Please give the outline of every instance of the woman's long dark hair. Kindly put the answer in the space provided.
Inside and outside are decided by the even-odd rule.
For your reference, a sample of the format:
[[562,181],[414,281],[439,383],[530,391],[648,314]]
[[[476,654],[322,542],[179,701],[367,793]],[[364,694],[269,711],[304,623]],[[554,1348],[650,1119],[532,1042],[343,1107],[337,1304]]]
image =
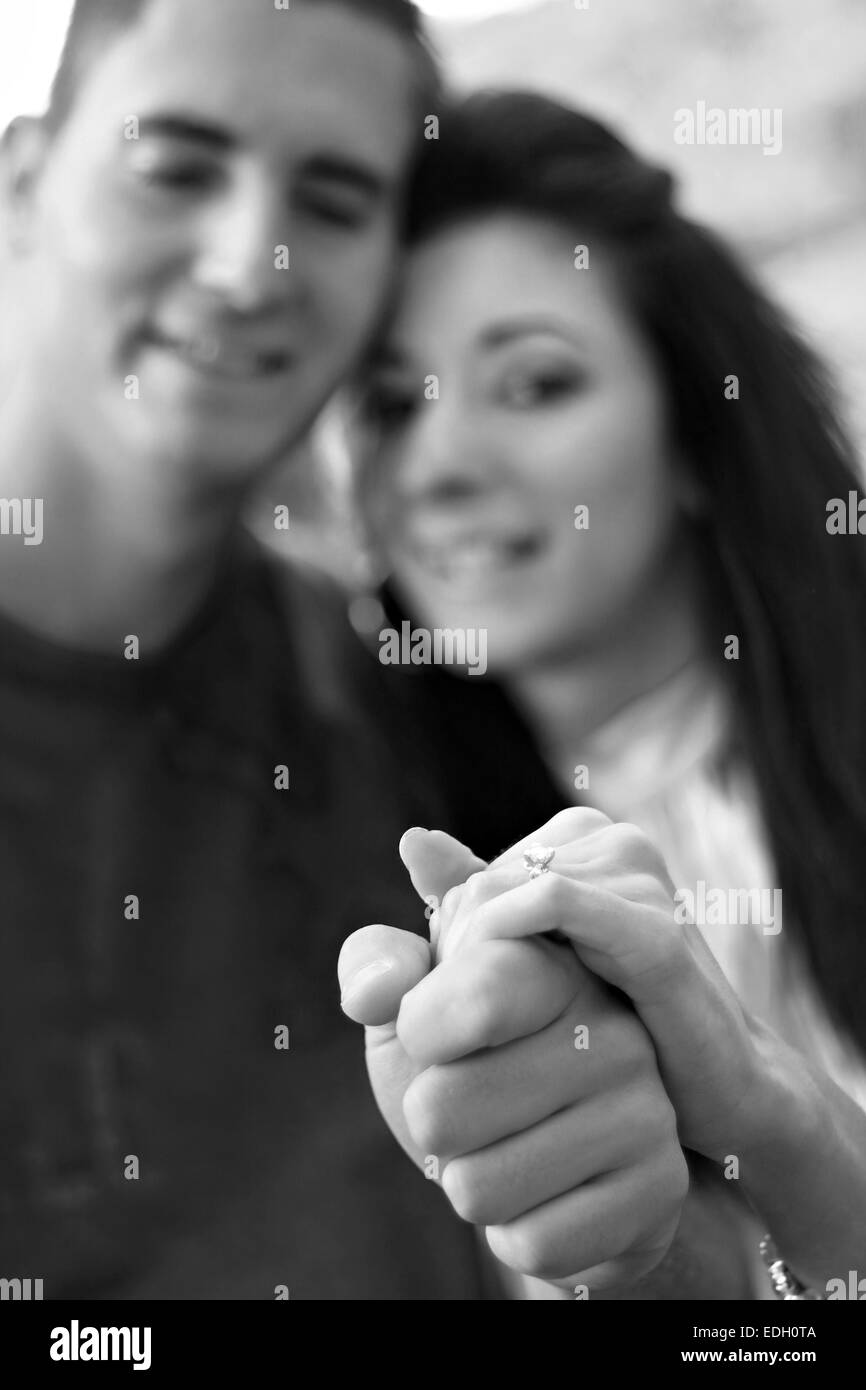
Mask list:
[[[732,686],[742,744],[753,767],[783,891],[785,928],[799,943],[833,1019],[866,1051],[866,1010],[861,1002],[866,963],[866,639],[866,542],[860,536],[827,534],[827,502],[859,487],[854,450],[844,436],[830,384],[819,362],[719,239],[675,210],[670,175],[647,164],[600,123],[546,98],[517,92],[473,96],[441,115],[438,141],[430,141],[411,203],[410,245],[458,221],[513,210],[567,226],[578,245],[597,240],[613,254],[633,320],[652,346],[663,374],[674,435],[705,504],[705,517],[697,523],[706,584],[710,650],[717,650],[720,676]],[[724,660],[726,636],[739,637],[739,660]],[[736,375],[740,399],[726,399],[725,381]]]

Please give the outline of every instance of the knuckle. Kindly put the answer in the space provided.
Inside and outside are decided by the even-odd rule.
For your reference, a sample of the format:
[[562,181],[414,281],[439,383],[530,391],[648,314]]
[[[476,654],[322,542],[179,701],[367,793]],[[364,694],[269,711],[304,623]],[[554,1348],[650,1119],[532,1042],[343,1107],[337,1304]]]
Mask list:
[[659,1135],[676,1132],[676,1111],[668,1095],[658,1069],[658,1064],[652,1041],[643,1025],[638,1022],[638,1031],[635,1037],[633,1057],[628,1068],[628,1080],[620,1094],[620,1100],[636,1119],[635,1130],[640,1130],[641,1142],[648,1134]]
[[639,1016],[627,1005],[620,1005],[615,1016],[615,1024],[622,1042],[623,1051],[631,1058],[634,1071],[640,1073],[645,1084],[647,1073],[655,1082],[659,1082],[658,1058],[653,1038]]
[[457,884],[448,889],[443,896],[439,906],[440,921],[447,921],[456,913],[462,901],[462,896],[465,890],[465,884]]
[[690,1189],[690,1176],[688,1164],[682,1149],[677,1145],[676,1161],[671,1165],[671,1196],[678,1207],[684,1201]]
[[642,834],[642,841],[641,854],[643,855],[645,871],[655,880],[662,880],[666,885],[669,881],[667,864],[663,854],[656,844]]
[[462,953],[475,939],[476,913],[485,905],[514,886],[513,871],[486,869],[474,873],[459,887],[451,889],[445,897],[439,919],[443,935],[442,954],[453,954],[458,950]]
[[638,905],[657,905],[666,909],[668,905],[668,895],[663,884],[661,872],[656,873],[645,868],[633,869],[623,883],[620,890],[622,896]]
[[587,807],[569,807],[557,813],[539,833],[539,839],[554,832],[558,842],[564,835],[563,843],[584,838],[593,832],[611,825],[610,819],[600,811]]
[[681,1153],[678,1138],[678,1129],[676,1112],[660,1081],[648,1097],[644,1108],[645,1112],[641,1132],[649,1139],[653,1137],[658,1147],[665,1153],[673,1149],[677,1155]]
[[627,861],[629,865],[655,876],[659,870],[664,870],[664,862],[662,856],[653,843],[640,828],[629,822],[620,822],[610,827],[609,839],[616,847],[619,856]]
[[644,1217],[636,1236],[644,1235],[649,1227],[656,1228],[662,1223],[676,1219],[688,1194],[690,1183],[688,1164],[679,1143],[666,1145],[649,1160],[645,1159],[641,1169],[640,1182],[642,1193],[640,1209]]
[[[631,1008],[608,996],[603,995],[599,998],[592,997],[589,1011],[580,998],[571,1008],[574,1015],[589,1018],[594,1050],[599,1061],[599,1073],[611,1087],[623,1088],[625,1099],[629,1104],[636,1104],[649,1088],[654,1089],[659,1082],[658,1061],[654,1043],[645,1026]],[[594,985],[594,977],[590,977],[590,984]]]
[[634,1017],[625,1016],[617,1021],[617,1040],[620,1066],[617,1070],[626,1071],[633,1085],[640,1086],[642,1096],[655,1093],[655,1084],[658,1080],[658,1062],[653,1043],[642,1023]]
[[450,1151],[453,1145],[453,1128],[450,1117],[451,1107],[448,1102],[448,1090],[443,1068],[432,1067],[413,1079],[404,1094],[402,1105],[404,1118],[414,1143],[425,1152],[439,1154]]
[[490,894],[490,879],[488,871],[482,870],[474,873],[467,878],[464,884],[460,905],[462,911],[472,911],[480,905]]
[[557,928],[566,928],[569,923],[574,921],[576,912],[582,903],[582,889],[570,878],[558,873],[552,873],[543,876],[535,882],[534,887],[537,895],[534,906],[550,928],[554,923]]
[[462,886],[462,893],[459,905],[459,915],[463,919],[513,886],[513,874],[505,870],[487,869],[472,874]]
[[644,1210],[653,1213],[653,1224],[655,1228],[676,1221],[688,1194],[690,1183],[688,1166],[682,1151],[678,1150],[676,1154],[666,1154],[663,1162],[658,1165],[651,1184],[647,1202]]
[[448,1163],[442,1175],[442,1186],[454,1211],[464,1220],[475,1225],[483,1224],[490,1219],[490,1202],[485,1196],[484,1186],[477,1171],[477,1165],[467,1158],[458,1158]]
[[542,1278],[559,1276],[551,1267],[555,1261],[548,1244],[530,1222],[522,1221],[501,1226],[489,1226],[486,1233],[489,1246],[496,1257],[510,1268],[531,1277]]

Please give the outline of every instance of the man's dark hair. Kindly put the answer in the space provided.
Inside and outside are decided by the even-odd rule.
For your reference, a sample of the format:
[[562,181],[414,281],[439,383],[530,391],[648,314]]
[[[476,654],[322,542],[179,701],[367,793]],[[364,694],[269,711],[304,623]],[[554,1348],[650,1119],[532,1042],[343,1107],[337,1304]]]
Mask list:
[[[75,0],[60,61],[52,87],[47,117],[50,128],[55,131],[60,129],[72,110],[84,75],[93,59],[107,48],[112,41],[137,23],[145,9],[154,0]],[[365,14],[406,38],[417,50],[420,70],[420,87],[428,104],[437,88],[436,64],[425,40],[420,13],[412,0],[301,0],[301,2],[337,5]]]

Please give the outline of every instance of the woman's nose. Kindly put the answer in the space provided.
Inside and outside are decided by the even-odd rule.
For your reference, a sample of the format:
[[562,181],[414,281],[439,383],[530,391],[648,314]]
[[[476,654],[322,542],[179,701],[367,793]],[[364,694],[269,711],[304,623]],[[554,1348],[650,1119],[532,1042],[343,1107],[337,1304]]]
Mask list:
[[402,451],[396,479],[399,491],[408,500],[435,500],[443,503],[460,501],[486,491],[495,485],[497,474],[496,455],[487,431],[476,417],[455,403],[440,399],[424,402],[416,417],[415,427],[407,437],[406,447]]

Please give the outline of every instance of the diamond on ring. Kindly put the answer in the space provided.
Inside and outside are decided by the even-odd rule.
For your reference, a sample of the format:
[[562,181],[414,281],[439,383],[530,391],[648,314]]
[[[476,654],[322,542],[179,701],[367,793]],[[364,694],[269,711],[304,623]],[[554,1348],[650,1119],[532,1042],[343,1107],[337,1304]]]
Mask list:
[[547,872],[556,852],[555,848],[540,846],[533,846],[523,854],[524,865],[528,873],[530,881]]

